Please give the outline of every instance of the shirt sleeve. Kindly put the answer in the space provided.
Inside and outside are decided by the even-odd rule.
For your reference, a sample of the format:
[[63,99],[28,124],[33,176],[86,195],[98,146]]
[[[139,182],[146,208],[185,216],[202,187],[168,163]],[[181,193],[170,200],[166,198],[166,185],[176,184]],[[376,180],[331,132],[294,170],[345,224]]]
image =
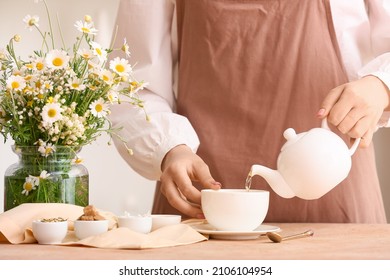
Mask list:
[[[118,27],[117,38],[126,38],[129,44],[131,53],[131,63],[135,65],[133,75],[138,80],[143,80],[148,83],[147,88],[140,93],[140,98],[145,101],[145,109],[151,121],[146,121],[144,112],[138,108],[127,104],[113,105],[111,109],[110,120],[114,128],[119,128],[118,133],[121,138],[113,137],[114,142],[122,158],[139,174],[150,180],[158,180],[161,175],[161,163],[166,153],[175,146],[186,143],[195,153],[199,145],[199,139],[188,119],[175,113],[175,97],[173,83],[174,78],[173,73],[175,66],[175,60],[171,35],[173,29],[172,22],[175,15],[175,0],[121,0],[116,21]],[[133,150],[133,156],[129,154],[123,142]]]
[[[366,1],[369,20],[370,24],[371,44],[374,59],[373,59],[363,66],[358,73],[358,77],[362,77],[368,75],[372,75],[378,77],[388,88],[390,90],[390,21],[390,6],[386,0],[371,0],[370,1]],[[390,112],[384,112],[378,124],[378,127],[390,127]]]

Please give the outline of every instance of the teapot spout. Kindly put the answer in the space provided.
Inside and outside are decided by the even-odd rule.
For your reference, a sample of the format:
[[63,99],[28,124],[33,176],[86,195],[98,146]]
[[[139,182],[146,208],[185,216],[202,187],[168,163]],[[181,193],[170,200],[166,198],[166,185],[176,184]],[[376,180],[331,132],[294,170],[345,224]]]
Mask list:
[[252,165],[249,175],[249,177],[253,177],[254,175],[258,175],[264,178],[274,191],[280,196],[284,198],[291,198],[295,196],[291,189],[287,184],[281,174],[277,171],[261,165]]

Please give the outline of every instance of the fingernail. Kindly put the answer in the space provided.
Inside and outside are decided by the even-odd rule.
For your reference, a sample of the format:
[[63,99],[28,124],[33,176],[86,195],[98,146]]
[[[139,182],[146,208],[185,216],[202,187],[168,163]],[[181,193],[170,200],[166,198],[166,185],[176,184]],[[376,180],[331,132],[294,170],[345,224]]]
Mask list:
[[197,214],[196,217],[198,219],[205,219],[205,216],[202,214]]
[[220,186],[223,185],[219,182],[212,182],[213,185],[217,185]]
[[322,117],[325,113],[325,109],[323,108],[322,108],[318,111],[317,115],[318,117]]

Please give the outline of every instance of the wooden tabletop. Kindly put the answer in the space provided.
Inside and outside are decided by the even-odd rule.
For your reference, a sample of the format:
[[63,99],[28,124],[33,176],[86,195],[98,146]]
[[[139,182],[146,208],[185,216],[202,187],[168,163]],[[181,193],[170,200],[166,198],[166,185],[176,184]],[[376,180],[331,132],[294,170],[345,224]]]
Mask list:
[[63,246],[28,244],[15,245],[6,243],[0,243],[0,259],[15,260],[28,260],[32,259],[41,260],[45,259],[64,260],[84,260],[88,259],[95,260],[126,260],[130,259],[139,260],[210,260],[214,259],[223,260],[286,260],[290,259],[303,260],[377,260],[381,259],[390,260],[390,224],[309,224],[297,223],[283,224],[271,224],[280,227],[282,236],[299,233],[310,229],[314,230],[314,236],[277,243],[271,242],[267,237],[263,235],[256,239],[248,240],[222,240],[212,239],[189,245],[152,249],[133,250],[123,249],[106,249],[77,246]]

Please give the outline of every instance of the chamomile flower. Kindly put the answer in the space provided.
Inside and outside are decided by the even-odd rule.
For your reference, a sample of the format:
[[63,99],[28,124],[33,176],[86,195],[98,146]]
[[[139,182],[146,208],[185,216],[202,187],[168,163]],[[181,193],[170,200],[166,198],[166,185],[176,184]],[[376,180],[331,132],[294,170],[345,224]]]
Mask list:
[[44,58],[38,57],[35,59],[34,60],[35,69],[39,71],[45,70],[44,69],[46,64]]
[[106,84],[111,85],[113,84],[114,80],[114,76],[112,72],[106,69],[103,69],[100,73],[100,77]]
[[71,161],[73,162],[71,163],[77,164],[81,164],[83,161],[83,159],[79,157],[77,157]]
[[28,196],[31,191],[36,190],[36,182],[35,178],[30,177],[26,177],[25,182],[23,185],[23,189],[22,194]]
[[49,173],[45,170],[41,171],[41,172],[39,176],[40,181],[42,179],[48,179],[46,178],[50,177],[51,174]]
[[55,145],[54,147],[53,144],[50,143],[48,144],[44,142],[42,142],[39,147],[38,150],[38,152],[40,152],[42,156],[46,157],[50,155],[56,151]]
[[28,29],[32,30],[34,26],[39,27],[38,21],[39,23],[39,17],[35,15],[34,16],[28,15],[27,15],[23,18],[23,22],[27,23],[26,24],[26,28],[30,28]]
[[122,58],[116,57],[116,58],[110,61],[110,69],[114,71],[116,73],[121,76],[129,76],[132,70],[131,66],[128,61],[128,60]]
[[90,104],[89,108],[91,109],[91,113],[98,118],[107,116],[108,112],[108,108],[107,104],[105,104],[103,99],[101,98],[99,98],[99,99]]
[[88,60],[94,57],[94,55],[92,51],[88,49],[80,49],[78,52],[78,53],[83,59]]
[[73,78],[70,82],[65,85],[67,86],[71,89],[75,90],[80,91],[84,90],[86,87],[82,82],[82,80],[78,78]]
[[108,99],[112,104],[118,101],[119,99],[117,91],[113,90],[111,90],[107,93],[107,97]]
[[52,124],[62,118],[62,114],[61,114],[63,110],[60,105],[59,103],[53,102],[54,103],[49,103],[45,105],[42,109],[41,116],[44,124]]
[[93,52],[98,58],[100,62],[103,62],[107,60],[107,51],[104,49],[102,47],[99,43],[95,42],[92,41],[90,44],[91,47]]
[[6,84],[7,88],[12,90],[19,91],[23,90],[25,88],[26,84],[25,80],[22,76],[16,75],[12,75],[7,79]]
[[54,49],[47,54],[45,61],[48,67],[52,69],[65,69],[67,66],[70,58],[65,51],[61,50],[58,50]]
[[96,35],[98,30],[94,28],[93,23],[91,22],[83,22],[79,20],[75,23],[75,27],[81,32],[87,34]]
[[129,50],[129,46],[127,42],[127,40],[125,37],[122,45],[121,50],[125,53],[126,57],[130,57],[131,55],[130,51]]

